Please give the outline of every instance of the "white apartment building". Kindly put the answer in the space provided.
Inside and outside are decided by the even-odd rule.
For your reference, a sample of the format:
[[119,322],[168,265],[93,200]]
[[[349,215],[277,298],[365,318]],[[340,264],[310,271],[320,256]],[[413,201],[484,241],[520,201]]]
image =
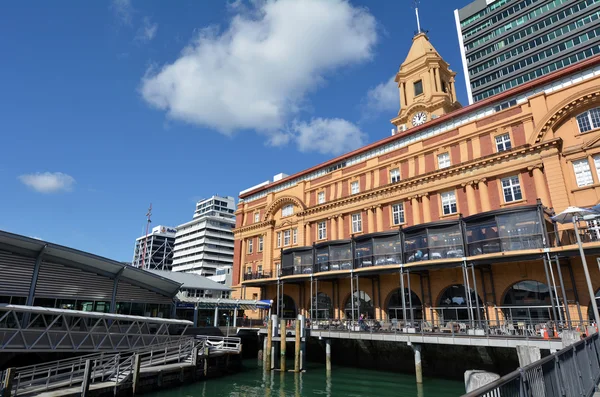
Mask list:
[[[176,234],[176,228],[160,225],[153,228],[151,232],[136,239],[133,258],[131,265],[135,267],[142,268],[149,270],[171,270],[173,262],[175,240]],[[143,261],[144,251],[144,244],[146,247],[145,258]]]
[[197,202],[193,220],[177,227],[173,265],[173,271],[193,273],[209,277],[230,273],[233,264],[234,246],[233,228],[235,227],[235,201],[233,197],[216,195]]

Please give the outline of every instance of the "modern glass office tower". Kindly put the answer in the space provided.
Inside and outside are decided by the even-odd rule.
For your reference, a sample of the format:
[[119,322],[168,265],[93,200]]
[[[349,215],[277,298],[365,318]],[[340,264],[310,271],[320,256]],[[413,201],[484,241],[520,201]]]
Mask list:
[[600,53],[600,0],[476,0],[459,10],[455,10],[455,17],[468,95],[470,104],[477,102]]

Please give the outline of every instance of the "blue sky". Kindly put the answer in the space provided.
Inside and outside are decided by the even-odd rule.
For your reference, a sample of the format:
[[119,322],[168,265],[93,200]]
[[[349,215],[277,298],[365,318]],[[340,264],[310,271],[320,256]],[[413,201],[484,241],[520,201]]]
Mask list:
[[[0,95],[2,150],[0,161],[0,229],[35,237],[120,260],[131,260],[134,240],[143,232],[148,204],[153,204],[153,225],[176,225],[191,220],[196,199],[216,194],[237,196],[240,191],[271,178],[279,172],[292,174],[349,150],[388,136],[392,126],[388,121],[398,113],[397,93],[390,80],[407,54],[416,25],[411,1],[282,0],[278,1],[205,1],[183,0],[175,2],[130,0],[94,1],[65,0],[58,2],[5,2],[0,25]],[[422,23],[435,47],[457,73],[457,90],[460,103],[467,103],[453,12],[468,1],[423,0],[420,9]]]

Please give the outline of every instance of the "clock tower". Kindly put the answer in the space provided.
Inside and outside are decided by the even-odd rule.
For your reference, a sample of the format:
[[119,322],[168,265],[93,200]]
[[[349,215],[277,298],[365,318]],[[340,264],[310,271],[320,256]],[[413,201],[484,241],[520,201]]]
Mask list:
[[432,119],[462,107],[456,98],[455,85],[455,72],[449,69],[449,64],[444,61],[432,45],[425,33],[419,32],[413,39],[412,45],[407,56],[396,75],[395,80],[398,84],[400,99],[400,110],[397,116],[390,121],[397,126],[398,132],[426,123]]

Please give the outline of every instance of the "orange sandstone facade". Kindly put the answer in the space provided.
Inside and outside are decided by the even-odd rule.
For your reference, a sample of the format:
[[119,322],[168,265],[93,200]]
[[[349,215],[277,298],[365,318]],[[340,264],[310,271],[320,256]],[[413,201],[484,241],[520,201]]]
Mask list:
[[[234,286],[239,297],[274,300],[274,308],[283,318],[303,314],[310,318],[351,319],[363,314],[382,320],[407,318],[440,323],[449,320],[491,321],[527,315],[529,319],[582,322],[587,320],[590,300],[577,251],[568,226],[553,224],[549,217],[571,205],[589,208],[600,200],[600,58],[590,59],[463,109],[456,100],[454,74],[424,34],[418,34],[397,75],[401,110],[391,122],[397,127],[394,135],[299,173],[240,194],[235,233]],[[584,244],[595,291],[600,287],[600,276],[595,256],[600,250],[595,228],[589,227]],[[400,309],[403,289],[409,312]]]

